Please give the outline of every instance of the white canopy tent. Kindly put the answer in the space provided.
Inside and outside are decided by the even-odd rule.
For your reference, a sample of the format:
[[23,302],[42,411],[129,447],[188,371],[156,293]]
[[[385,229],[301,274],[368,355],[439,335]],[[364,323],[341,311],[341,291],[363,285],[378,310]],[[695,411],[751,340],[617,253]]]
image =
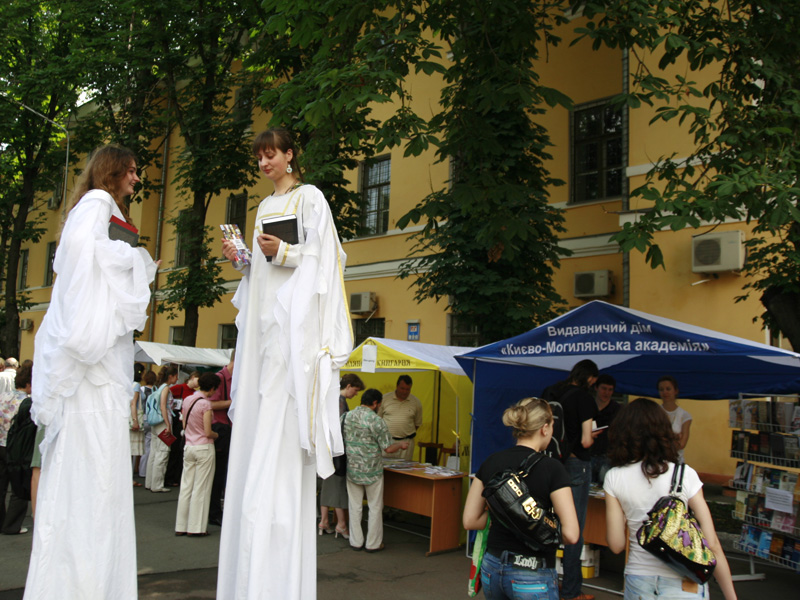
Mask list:
[[220,367],[229,364],[232,349],[201,348],[141,341],[136,341],[134,360],[141,362],[152,363],[159,365],[170,363],[184,365]]

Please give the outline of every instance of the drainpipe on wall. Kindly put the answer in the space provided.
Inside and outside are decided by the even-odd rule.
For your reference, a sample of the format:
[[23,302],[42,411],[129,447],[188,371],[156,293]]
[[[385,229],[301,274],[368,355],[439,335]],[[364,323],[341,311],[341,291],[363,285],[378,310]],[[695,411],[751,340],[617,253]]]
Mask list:
[[[165,129],[164,148],[162,158],[162,165],[161,188],[159,196],[158,216],[156,237],[155,244],[155,261],[160,260],[161,254],[161,242],[163,227],[163,218],[165,199],[165,194],[168,166],[170,131],[170,126],[168,122]],[[149,341],[154,341],[154,333],[156,309],[156,296],[158,289],[158,272],[154,280],[150,306],[149,335]]]
[[[623,272],[622,276],[623,296],[622,303],[624,307],[630,307],[630,251],[623,252],[622,263]],[[623,48],[622,57],[622,79],[623,93],[629,93],[629,52],[627,48]],[[628,164],[629,160],[629,121],[628,117],[629,109],[627,106],[623,113],[623,130],[625,134],[624,159],[623,164]],[[630,209],[629,192],[629,188],[627,172],[623,178],[622,214],[626,213]]]

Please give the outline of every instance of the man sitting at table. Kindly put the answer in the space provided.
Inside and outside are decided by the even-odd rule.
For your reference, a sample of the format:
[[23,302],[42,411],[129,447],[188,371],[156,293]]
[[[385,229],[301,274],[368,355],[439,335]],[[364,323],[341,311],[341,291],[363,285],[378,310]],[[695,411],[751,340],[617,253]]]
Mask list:
[[397,453],[396,458],[407,460],[413,460],[414,440],[417,430],[422,424],[422,406],[420,400],[410,393],[413,382],[409,375],[400,375],[397,381],[396,390],[383,395],[383,402],[378,412],[378,416],[384,419],[394,441],[408,441],[408,447],[405,451]]
[[[343,430],[347,461],[347,486],[350,517],[350,544],[353,549],[374,552],[384,549],[382,520],[384,480],[381,451],[391,454],[408,448],[408,441],[392,442],[387,425],[376,413],[381,405],[382,397],[380,391],[373,388],[367,390],[362,394],[361,405],[343,416],[344,422]],[[362,530],[362,521],[363,499],[366,493],[369,511],[366,544]]]

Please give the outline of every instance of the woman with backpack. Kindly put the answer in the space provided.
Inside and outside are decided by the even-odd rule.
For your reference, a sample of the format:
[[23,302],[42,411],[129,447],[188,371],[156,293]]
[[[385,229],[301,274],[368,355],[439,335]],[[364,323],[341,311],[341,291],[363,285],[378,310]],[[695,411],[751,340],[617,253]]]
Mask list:
[[138,473],[139,477],[146,478],[147,464],[150,456],[151,436],[151,429],[146,417],[145,412],[147,400],[154,391],[156,385],[157,377],[155,372],[148,370],[143,377],[143,385],[140,386],[138,402],[141,415],[138,419],[139,426],[143,433],[143,451],[138,463]]
[[161,432],[166,430],[172,433],[171,409],[173,398],[169,388],[177,382],[178,376],[178,368],[172,365],[162,367],[157,379],[157,388],[149,397],[146,404],[146,417],[151,429],[151,443],[146,475],[145,487],[155,493],[164,493],[172,491],[164,485],[165,474],[171,448],[158,437]]
[[[520,600],[528,598],[559,600],[558,578],[555,566],[556,546],[537,551],[533,550],[511,530],[498,520],[493,518],[490,526],[487,544],[481,568],[481,580],[486,598],[490,600]],[[479,468],[470,487],[463,513],[463,527],[468,530],[480,530],[486,526],[488,512],[483,493],[485,486],[498,474],[510,469],[517,469],[533,455],[543,452],[547,448],[553,433],[553,414],[547,402],[538,398],[525,398],[503,412],[503,424],[511,428],[517,445],[490,455]],[[544,455],[524,479],[531,494],[545,510],[554,509],[561,522],[563,544],[575,543],[579,535],[579,526],[571,491],[569,474],[558,460]]]
[[137,572],[133,498],[131,481],[129,421],[134,359],[133,331],[144,329],[151,298],[150,286],[158,268],[145,249],[111,237],[109,231],[135,233],[125,199],[134,194],[139,180],[135,157],[131,151],[113,144],[94,150],[66,207],[66,217],[52,267],[57,274],[46,314],[36,334],[34,356],[37,372],[32,385],[32,417],[39,427],[46,425],[31,557],[24,597],[28,600],[60,598],[137,598]]
[[[651,400],[640,398],[621,408],[609,431],[609,457],[612,467],[608,472],[604,481],[608,547],[617,554],[628,548],[626,568],[624,600],[652,600],[667,598],[707,599],[709,595],[708,584],[701,585],[684,578],[664,562],[644,549],[638,542],[637,533],[656,501],[669,494],[674,470],[679,462],[677,441],[665,411]],[[682,481],[682,496],[698,521],[709,548],[713,551],[717,561],[714,574],[726,600],[737,600],[730,569],[716,533],[712,517],[702,491],[702,483],[694,469],[686,465]]]

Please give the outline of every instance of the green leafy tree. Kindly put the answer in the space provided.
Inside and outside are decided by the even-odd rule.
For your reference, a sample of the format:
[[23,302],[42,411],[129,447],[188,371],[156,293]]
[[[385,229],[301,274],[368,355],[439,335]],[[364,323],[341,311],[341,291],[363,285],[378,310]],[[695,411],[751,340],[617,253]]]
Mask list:
[[[272,125],[289,127],[298,135],[309,180],[322,190],[329,202],[340,234],[347,239],[361,233],[359,195],[351,187],[348,175],[356,170],[360,160],[368,159],[393,147],[405,145],[407,155],[418,155],[436,140],[428,135],[426,121],[411,109],[412,97],[405,80],[412,73],[431,73],[443,71],[438,47],[425,32],[427,28],[424,10],[428,3],[415,0],[370,0],[354,3],[349,0],[297,1],[288,5],[280,0],[265,0],[264,5],[269,15],[264,24],[264,36],[276,42],[268,55],[261,54],[256,59],[269,64],[276,79],[260,96],[259,103],[272,113]],[[395,113],[383,121],[375,116],[375,107],[388,103],[396,107]]]
[[604,0],[581,3],[591,21],[578,32],[593,40],[594,45],[628,48],[632,59],[632,85],[629,93],[617,99],[634,109],[644,104],[657,107],[653,122],[674,122],[686,125],[695,145],[691,155],[678,162],[674,154],[662,156],[644,184],[630,194],[652,204],[652,211],[643,213],[635,224],[627,224],[616,237],[623,250],[641,249],[653,267],[663,266],[663,256],[652,235],[659,230],[697,227],[704,222],[721,223],[727,219],[744,220],[753,225],[753,235],[748,241],[745,294],[758,293],[764,307],[763,322],[784,334],[796,350],[800,350],[800,223],[798,173],[800,166],[800,35],[800,4],[794,2],[727,0]]
[[19,353],[19,312],[25,308],[26,300],[24,292],[18,289],[20,250],[23,241],[37,241],[41,236],[41,198],[46,192],[52,194],[63,176],[65,150],[62,144],[64,135],[56,123],[67,125],[69,114],[77,104],[78,92],[83,82],[83,66],[72,6],[32,0],[18,0],[0,4],[0,114],[4,124],[2,144],[0,148],[0,173],[3,183],[0,193],[0,223],[4,227],[0,239],[0,277],[4,290],[2,298],[3,323],[0,332],[0,351],[8,355]]
[[452,313],[461,321],[477,328],[481,344],[524,332],[533,325],[554,317],[563,301],[552,286],[553,269],[559,266],[558,232],[563,231],[561,213],[548,204],[548,189],[564,183],[550,176],[545,164],[551,143],[547,130],[536,121],[547,105],[569,105],[569,99],[553,89],[543,86],[534,67],[548,46],[560,42],[553,29],[564,22],[562,1],[491,1],[443,1],[433,4],[427,13],[429,27],[449,44],[453,62],[445,72],[440,112],[431,120],[430,128],[441,135],[438,160],[450,161],[452,174],[449,187],[432,193],[397,223],[401,227],[421,221],[425,227],[415,235],[417,257],[405,264],[402,276],[414,279],[416,299],[450,297]]
[[164,300],[158,310],[174,311],[182,308],[184,315],[183,344],[195,345],[200,308],[215,305],[224,293],[219,267],[212,258],[209,229],[204,225],[209,204],[225,190],[238,190],[253,182],[253,162],[248,143],[252,115],[248,96],[252,91],[259,71],[240,67],[252,50],[250,31],[261,15],[259,2],[247,0],[227,1],[175,0],[168,3],[153,1],[147,6],[154,51],[158,56],[156,68],[168,101],[166,111],[180,133],[182,147],[175,161],[175,180],[186,197],[186,207],[173,218],[185,263],[168,274]]
[[137,165],[144,174],[135,198],[137,200],[160,188],[161,180],[147,176],[148,166],[160,167],[160,154],[168,136],[169,122],[164,110],[167,103],[156,67],[156,57],[153,52],[154,34],[148,16],[147,6],[138,1],[126,0],[111,2],[107,0],[72,0],[87,16],[80,21],[87,85],[84,94],[89,100],[76,113],[74,149],[86,155],[99,144],[114,142],[131,149],[137,157]]

